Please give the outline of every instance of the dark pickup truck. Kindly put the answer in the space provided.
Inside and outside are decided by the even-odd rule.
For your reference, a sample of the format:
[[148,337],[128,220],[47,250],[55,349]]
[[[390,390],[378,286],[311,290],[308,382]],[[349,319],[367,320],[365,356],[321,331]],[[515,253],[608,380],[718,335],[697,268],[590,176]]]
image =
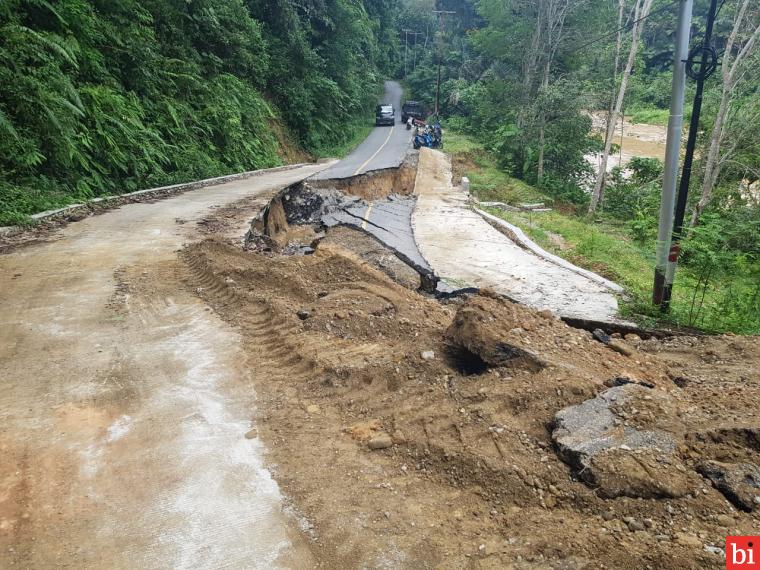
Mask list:
[[406,101],[402,107],[401,119],[402,123],[406,123],[409,117],[416,119],[423,120],[425,117],[425,113],[422,104],[416,101]]

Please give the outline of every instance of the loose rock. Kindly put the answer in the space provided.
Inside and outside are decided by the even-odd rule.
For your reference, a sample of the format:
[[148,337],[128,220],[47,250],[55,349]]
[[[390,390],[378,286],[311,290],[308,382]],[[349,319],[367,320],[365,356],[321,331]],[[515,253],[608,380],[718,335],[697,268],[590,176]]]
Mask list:
[[368,448],[372,450],[376,450],[385,449],[390,447],[394,444],[390,435],[386,433],[382,433],[375,436],[367,442]]
[[756,500],[760,492],[760,467],[747,463],[740,463],[732,464],[715,461],[704,461],[697,465],[697,471],[709,479],[718,490],[725,495],[727,499],[740,509],[750,512],[760,507],[760,500]]
[[[552,437],[556,444],[560,457],[578,472],[580,478],[596,488],[600,495],[610,498],[621,496],[649,498],[678,497],[686,495],[693,486],[688,472],[675,454],[676,444],[671,435],[661,431],[639,429],[621,424],[618,414],[620,405],[632,398],[650,395],[653,391],[635,384],[626,384],[605,391],[595,398],[575,406],[567,407],[556,414]],[[657,398],[668,398],[664,395],[657,394]]]

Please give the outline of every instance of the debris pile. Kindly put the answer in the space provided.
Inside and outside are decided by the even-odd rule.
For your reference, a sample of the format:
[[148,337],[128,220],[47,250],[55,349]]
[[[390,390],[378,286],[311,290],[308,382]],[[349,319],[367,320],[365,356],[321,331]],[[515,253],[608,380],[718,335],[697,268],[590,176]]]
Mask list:
[[[325,562],[337,566],[370,565],[390,552],[404,553],[406,566],[465,567],[477,558],[481,567],[554,567],[675,568],[720,566],[725,534],[752,534],[758,523],[757,467],[760,463],[757,401],[760,379],[746,374],[746,358],[760,362],[757,346],[739,339],[706,339],[684,350],[674,341],[608,338],[569,326],[546,311],[534,311],[486,291],[442,300],[420,294],[392,280],[399,268],[384,262],[380,244],[362,243],[363,256],[354,249],[355,228],[324,236],[311,256],[268,256],[208,240],[185,252],[201,296],[246,338],[254,384],[260,399],[259,437],[268,444],[281,487],[311,524]],[[714,352],[721,356],[700,358],[703,342],[733,343],[738,348]]]

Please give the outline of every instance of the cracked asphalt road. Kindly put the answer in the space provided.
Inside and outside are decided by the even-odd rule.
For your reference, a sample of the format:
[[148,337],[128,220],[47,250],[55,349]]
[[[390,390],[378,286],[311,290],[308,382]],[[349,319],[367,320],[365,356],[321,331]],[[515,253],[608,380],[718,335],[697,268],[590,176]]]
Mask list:
[[396,114],[396,122],[393,127],[387,126],[375,127],[367,138],[348,156],[338,163],[314,176],[313,179],[325,179],[346,178],[374,170],[398,167],[402,162],[411,142],[412,135],[411,131],[407,131],[405,126],[400,123],[403,89],[398,82],[386,81],[384,94],[377,102],[393,104]]

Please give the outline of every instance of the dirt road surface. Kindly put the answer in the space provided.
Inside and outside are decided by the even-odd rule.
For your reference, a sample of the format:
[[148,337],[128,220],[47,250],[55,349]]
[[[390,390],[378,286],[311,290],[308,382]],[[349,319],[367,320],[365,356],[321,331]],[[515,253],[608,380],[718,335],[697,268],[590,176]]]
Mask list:
[[309,553],[282,514],[282,496],[264,464],[264,447],[251,431],[256,398],[238,331],[221,321],[185,283],[186,273],[175,252],[186,242],[194,240],[205,226],[195,223],[215,209],[251,196],[250,211],[231,212],[226,220],[235,234],[274,191],[329,166],[319,164],[194,191],[155,204],[134,204],[67,226],[49,240],[0,257],[0,456],[0,567],[36,568],[235,568],[313,567]]

